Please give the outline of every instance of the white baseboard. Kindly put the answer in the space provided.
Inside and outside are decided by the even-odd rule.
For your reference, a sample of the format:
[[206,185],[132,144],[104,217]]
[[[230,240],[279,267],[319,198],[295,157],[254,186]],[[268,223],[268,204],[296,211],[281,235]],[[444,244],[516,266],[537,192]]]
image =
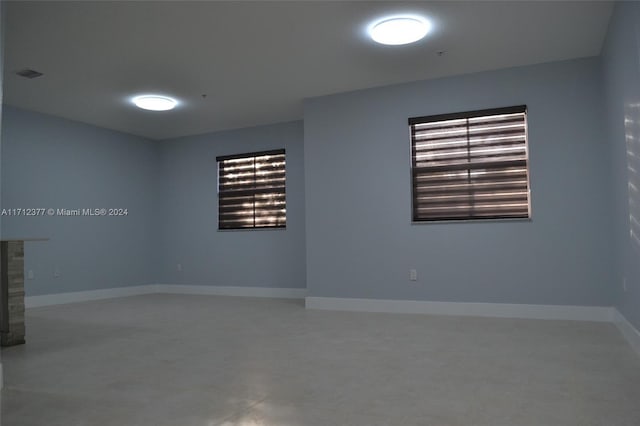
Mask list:
[[[447,302],[319,297],[305,297],[308,290],[297,288],[239,287],[221,286],[155,284],[136,286],[104,289],[25,297],[25,308],[30,308],[148,294],[176,294],[253,297],[305,299],[306,308],[323,310],[415,314],[450,315],[486,317],[609,322],[613,322],[634,350],[640,355],[640,333],[617,309],[609,307],[483,303]],[[0,390],[3,385],[2,365],[0,362]]]
[[294,298],[303,299],[306,295],[306,289],[288,288],[238,287],[209,286],[205,285],[181,285],[159,284],[146,285],[83,291],[25,297],[25,308],[32,308],[55,305],[131,296],[162,293],[173,294],[232,296],[279,298]]
[[29,308],[113,298],[157,293],[226,296],[281,298],[304,298],[307,309],[415,314],[451,315],[512,318],[569,320],[608,322],[613,321],[635,348],[640,348],[640,334],[618,311],[610,307],[603,307],[482,303],[445,302],[344,298],[306,297],[306,289],[292,288],[242,287],[195,285],[152,284],[139,286],[104,289],[26,297],[25,306]]
[[613,321],[627,341],[636,352],[640,356],[640,331],[633,326],[618,310],[614,308],[614,314]]
[[415,314],[450,315],[488,317],[559,320],[570,320],[608,322],[612,321],[613,315],[611,307],[569,306],[557,305],[539,305],[488,303],[438,302],[428,301],[392,300],[319,297],[306,297],[305,304],[307,308],[329,310],[392,313]]
[[131,296],[154,293],[156,289],[151,285],[143,285],[139,286],[123,287],[103,289],[72,292],[54,294],[33,296],[29,296],[25,297],[25,308],[31,308],[72,303],[114,298]]
[[154,286],[157,293],[182,294],[203,295],[226,296],[258,297],[273,298],[287,298],[304,299],[307,293],[307,289],[295,288],[280,288],[258,287],[244,287],[222,286],[194,285],[157,284]]

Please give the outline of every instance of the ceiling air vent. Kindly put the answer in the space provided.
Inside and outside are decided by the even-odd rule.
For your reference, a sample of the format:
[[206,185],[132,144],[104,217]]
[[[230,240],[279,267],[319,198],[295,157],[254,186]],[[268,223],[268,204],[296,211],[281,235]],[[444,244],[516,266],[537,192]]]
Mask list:
[[30,69],[23,69],[15,73],[18,75],[29,79],[33,79],[41,76],[44,74],[37,71]]

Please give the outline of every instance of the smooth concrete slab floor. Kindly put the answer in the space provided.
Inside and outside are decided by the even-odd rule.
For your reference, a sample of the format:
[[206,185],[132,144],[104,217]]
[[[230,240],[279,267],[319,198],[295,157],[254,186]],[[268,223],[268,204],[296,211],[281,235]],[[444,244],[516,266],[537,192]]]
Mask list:
[[28,310],[27,317],[27,345],[2,350],[5,378],[1,417],[3,426],[210,426],[405,425],[566,426],[640,426],[640,360],[612,324],[582,322],[334,312],[305,310],[302,301],[181,295],[149,295]]

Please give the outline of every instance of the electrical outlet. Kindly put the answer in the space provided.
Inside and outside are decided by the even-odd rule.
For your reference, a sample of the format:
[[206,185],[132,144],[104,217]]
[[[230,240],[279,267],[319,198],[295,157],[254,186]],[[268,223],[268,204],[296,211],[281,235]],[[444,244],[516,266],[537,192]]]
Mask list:
[[27,275],[27,279],[32,280],[34,279],[34,271],[32,270],[28,270]]
[[59,268],[57,267],[55,267],[53,274],[54,278],[59,278],[61,274]]
[[178,263],[177,266],[177,270],[178,272],[182,272],[183,268],[181,263]]
[[409,274],[409,280],[412,281],[417,281],[417,270],[415,269],[410,269]]
[[627,281],[626,277],[623,277],[623,291],[626,292],[627,292]]

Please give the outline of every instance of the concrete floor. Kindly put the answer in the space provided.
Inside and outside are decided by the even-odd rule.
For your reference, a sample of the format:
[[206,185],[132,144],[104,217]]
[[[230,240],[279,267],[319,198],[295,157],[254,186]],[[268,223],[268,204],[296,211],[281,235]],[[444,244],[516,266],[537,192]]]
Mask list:
[[2,350],[5,373],[1,418],[3,426],[203,426],[296,425],[547,426],[640,426],[640,358],[628,346],[613,325],[600,323],[306,311],[300,301],[172,295],[151,295],[29,310],[27,317],[27,345]]

